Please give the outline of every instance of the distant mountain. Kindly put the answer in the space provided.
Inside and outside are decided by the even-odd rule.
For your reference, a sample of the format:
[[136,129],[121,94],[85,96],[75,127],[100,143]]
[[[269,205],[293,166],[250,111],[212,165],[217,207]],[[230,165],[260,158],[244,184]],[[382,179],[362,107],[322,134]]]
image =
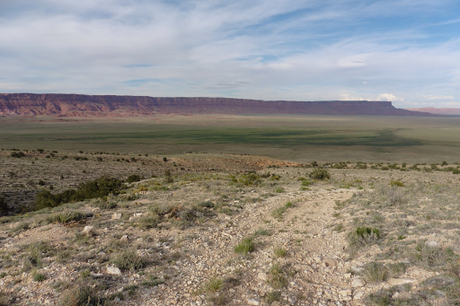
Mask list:
[[41,94],[17,93],[15,94],[0,94],[0,116],[46,116],[69,117],[127,117],[174,113],[179,114],[317,114],[340,115],[381,115],[404,116],[436,116],[429,113],[419,112],[395,108],[390,101],[381,102],[361,101],[271,101],[225,98],[193,97],[178,97],[174,98],[160,97],[135,96],[95,95],[63,94]]
[[425,112],[433,114],[444,115],[453,115],[457,116],[460,115],[460,108],[438,108],[430,107],[427,107],[423,108],[413,108],[407,109],[411,111]]

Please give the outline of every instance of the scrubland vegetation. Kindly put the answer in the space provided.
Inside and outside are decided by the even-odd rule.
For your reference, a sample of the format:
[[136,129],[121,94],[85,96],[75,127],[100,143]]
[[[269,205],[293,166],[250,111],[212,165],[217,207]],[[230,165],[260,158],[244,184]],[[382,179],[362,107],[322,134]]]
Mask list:
[[[441,162],[430,164],[347,162],[292,164],[261,158],[257,168],[251,168],[254,160],[251,156],[191,154],[185,169],[187,157],[168,156],[165,162],[162,156],[127,156],[128,163],[149,165],[150,175],[138,172],[117,176],[101,175],[89,180],[72,183],[74,187],[59,185],[60,177],[42,177],[44,184],[34,184],[35,196],[33,203],[16,206],[9,196],[1,196],[0,201],[3,216],[0,220],[2,303],[6,305],[24,305],[31,300],[27,292],[41,294],[57,305],[123,305],[129,301],[144,303],[145,294],[153,297],[152,305],[164,304],[169,298],[154,293],[159,285],[164,290],[180,289],[175,301],[198,301],[211,305],[244,305],[251,303],[306,305],[337,300],[372,305],[425,305],[439,299],[452,304],[457,303],[460,280],[460,216],[458,204],[460,180],[458,163]],[[51,160],[58,164],[62,160],[61,153],[37,152],[25,152],[19,159],[27,163]],[[87,155],[87,161],[67,157],[76,165],[82,162],[98,164],[97,156],[112,165],[118,164],[117,155],[106,154]],[[218,170],[193,168],[192,164],[198,159],[201,164],[207,158]],[[16,158],[6,149],[1,159],[5,165]],[[333,284],[331,295],[316,293]],[[196,270],[204,259],[211,270]],[[16,166],[15,162],[2,172],[5,178]],[[354,280],[362,280],[363,286],[353,287]],[[239,168],[226,169],[236,161]],[[32,284],[42,284],[38,292]]]

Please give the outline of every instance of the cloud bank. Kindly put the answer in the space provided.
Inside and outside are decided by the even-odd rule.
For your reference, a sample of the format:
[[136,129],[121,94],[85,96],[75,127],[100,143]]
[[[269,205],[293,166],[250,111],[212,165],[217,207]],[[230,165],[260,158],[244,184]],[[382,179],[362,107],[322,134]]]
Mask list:
[[420,105],[442,106],[446,103],[460,104],[460,36],[457,31],[460,21],[454,12],[460,11],[460,2],[447,0],[431,1],[409,0],[355,1],[351,0],[273,1],[212,1],[80,0],[4,1],[0,5],[0,92],[44,92],[165,96],[219,96],[261,99],[312,100],[332,100],[352,98],[394,101],[397,107]]

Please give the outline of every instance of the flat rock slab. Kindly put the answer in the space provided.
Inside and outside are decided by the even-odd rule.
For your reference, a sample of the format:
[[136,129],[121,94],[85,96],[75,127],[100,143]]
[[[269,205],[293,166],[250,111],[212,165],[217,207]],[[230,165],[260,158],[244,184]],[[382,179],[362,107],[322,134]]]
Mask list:
[[351,282],[351,287],[357,288],[355,287],[363,287],[366,283],[363,279],[359,278],[354,278]]
[[107,273],[113,275],[120,275],[122,274],[120,269],[117,267],[112,266],[108,266],[107,269]]
[[402,285],[414,282],[414,280],[413,279],[405,278],[391,278],[386,282],[391,286],[395,286]]

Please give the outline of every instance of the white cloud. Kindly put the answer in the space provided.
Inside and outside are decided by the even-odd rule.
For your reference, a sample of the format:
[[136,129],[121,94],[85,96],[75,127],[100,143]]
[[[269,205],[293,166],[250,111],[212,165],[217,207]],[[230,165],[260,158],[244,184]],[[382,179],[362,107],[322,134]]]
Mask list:
[[379,96],[374,100],[381,101],[404,101],[404,99],[403,98],[399,98],[392,94],[384,93],[386,94],[379,94]]
[[432,95],[423,96],[426,98],[424,99],[431,100],[451,100],[455,98],[452,96],[440,96]]

